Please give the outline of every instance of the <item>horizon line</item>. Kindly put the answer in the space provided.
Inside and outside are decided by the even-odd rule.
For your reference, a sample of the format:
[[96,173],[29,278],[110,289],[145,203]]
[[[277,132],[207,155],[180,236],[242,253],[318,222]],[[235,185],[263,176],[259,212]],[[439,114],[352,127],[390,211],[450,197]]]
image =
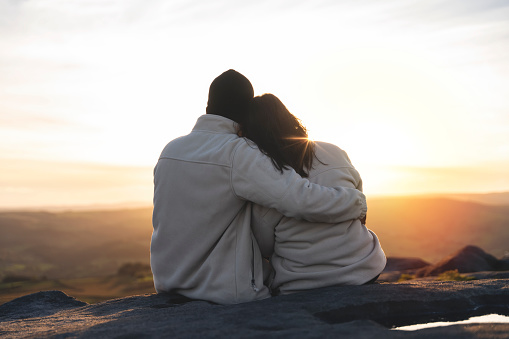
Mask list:
[[[62,212],[85,211],[105,211],[129,209],[148,208],[153,207],[153,203],[148,201],[128,201],[124,202],[98,203],[61,205],[63,204],[47,205],[21,206],[15,207],[0,207],[0,213],[13,212]],[[476,197],[495,195],[502,195],[507,194],[508,206],[509,204],[509,191],[490,191],[488,192],[434,192],[430,193],[380,194],[373,194],[367,195],[367,199],[397,198],[406,197],[412,198],[421,197],[431,198],[438,197],[455,198],[459,200],[463,200]]]

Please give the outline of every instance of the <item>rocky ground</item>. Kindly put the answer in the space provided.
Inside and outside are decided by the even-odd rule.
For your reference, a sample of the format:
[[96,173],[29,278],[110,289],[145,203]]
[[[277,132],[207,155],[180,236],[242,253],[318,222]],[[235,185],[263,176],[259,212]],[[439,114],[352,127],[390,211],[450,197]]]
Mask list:
[[[227,306],[192,300],[178,296],[150,294],[122,298],[91,305],[68,296],[60,291],[46,291],[24,296],[0,306],[0,336],[7,338],[29,337],[80,338],[155,338],[161,337],[184,338],[221,338],[225,337],[272,338],[335,338],[339,337],[358,338],[509,338],[509,324],[474,324],[432,328],[409,332],[391,329],[400,326],[438,321],[454,321],[491,313],[509,315],[509,262],[507,258],[497,259],[477,247],[468,246],[433,264],[414,258],[389,258],[386,269],[376,284],[360,286],[337,286],[314,290],[243,304]],[[437,275],[457,270],[450,277],[464,281],[437,281]],[[402,275],[411,280],[401,282]]]
[[159,337],[188,338],[200,337],[211,338],[235,337],[270,338],[282,337],[301,338],[428,338],[432,337],[449,338],[509,338],[509,324],[482,324],[458,325],[407,332],[389,329],[394,326],[442,320],[457,320],[488,313],[509,314],[509,279],[488,279],[468,281],[438,281],[416,280],[398,283],[383,283],[361,286],[338,286],[314,290],[243,304],[225,306],[173,296],[152,294],[122,298],[91,305],[76,300],[58,291],[41,292],[19,298],[0,306],[0,335],[6,338],[31,337],[43,337],[64,338],[72,337],[89,338],[155,338]]

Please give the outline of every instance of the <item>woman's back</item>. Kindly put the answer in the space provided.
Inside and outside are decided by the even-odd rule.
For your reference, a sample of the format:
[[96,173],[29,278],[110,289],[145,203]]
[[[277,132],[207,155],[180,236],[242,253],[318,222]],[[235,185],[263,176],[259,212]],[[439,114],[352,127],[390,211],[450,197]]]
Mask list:
[[[385,267],[386,259],[376,235],[361,224],[360,220],[351,220],[338,224],[315,223],[284,217],[274,210],[255,205],[253,209],[252,222],[253,230],[264,255],[269,255],[273,244],[274,252],[271,257],[271,262],[275,272],[271,287],[283,294],[303,290],[340,284],[353,285],[360,285],[376,277]],[[356,188],[362,191],[362,182],[359,174],[352,165],[346,153],[337,146],[322,142],[315,142],[316,158],[308,178],[311,182],[330,187],[338,186]],[[271,245],[272,228],[277,225],[273,234],[274,238]]]

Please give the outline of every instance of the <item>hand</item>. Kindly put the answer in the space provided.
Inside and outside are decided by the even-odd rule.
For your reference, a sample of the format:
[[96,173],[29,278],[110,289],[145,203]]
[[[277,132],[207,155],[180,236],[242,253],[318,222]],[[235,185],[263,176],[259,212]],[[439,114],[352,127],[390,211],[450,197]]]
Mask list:
[[362,205],[360,217],[359,215],[358,219],[364,224],[365,224],[367,212],[367,204],[366,197],[363,193],[359,191],[361,198],[358,202],[358,203]]
[[367,215],[364,216],[364,217],[360,219],[361,222],[364,226],[366,223]]

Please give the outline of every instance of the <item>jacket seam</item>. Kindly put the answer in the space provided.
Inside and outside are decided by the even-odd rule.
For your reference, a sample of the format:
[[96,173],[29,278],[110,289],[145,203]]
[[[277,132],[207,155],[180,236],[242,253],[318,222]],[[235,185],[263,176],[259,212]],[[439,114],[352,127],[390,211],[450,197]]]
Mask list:
[[199,132],[200,133],[217,134],[225,134],[230,135],[235,133],[234,131],[230,132],[218,131],[214,131],[202,129],[193,129],[191,133]]
[[231,159],[230,172],[230,187],[234,196],[241,200],[246,200],[242,198],[235,192],[235,188],[233,182],[233,171],[235,170],[234,165],[235,158],[237,151],[241,144],[240,142],[234,149],[232,153]]
[[332,170],[339,169],[346,169],[344,168],[351,169],[355,169],[351,166],[336,166],[338,167],[329,168],[318,173],[316,173],[309,177],[310,178],[314,178],[322,174]]
[[159,160],[173,160],[185,162],[190,163],[204,164],[211,165],[219,166],[224,167],[231,168],[231,165],[225,164],[220,164],[213,162],[199,161],[193,160],[189,160],[173,157],[160,157]]
[[238,288],[239,290],[237,279],[238,258],[238,233],[239,233],[236,227],[235,232],[235,252],[234,250],[235,256],[235,264],[234,273],[235,293],[235,300],[237,303],[239,298],[238,295]]

